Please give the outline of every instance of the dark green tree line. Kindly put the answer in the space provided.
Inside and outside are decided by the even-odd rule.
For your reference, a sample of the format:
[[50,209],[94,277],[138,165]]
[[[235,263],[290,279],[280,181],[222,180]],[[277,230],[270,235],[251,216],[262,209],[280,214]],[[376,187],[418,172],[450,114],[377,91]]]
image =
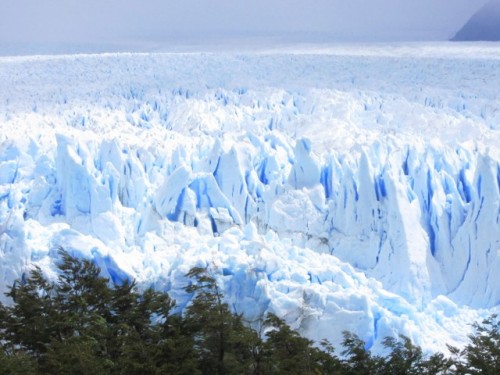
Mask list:
[[101,276],[100,269],[89,260],[74,258],[61,249],[57,280],[53,282],[46,278],[39,268],[35,268],[25,280],[17,280],[6,295],[13,301],[8,307],[0,303],[0,374],[200,374],[253,374],[330,374],[351,375],[476,374],[500,374],[500,321],[496,315],[474,325],[467,345],[461,350],[450,346],[451,359],[439,353],[428,356],[407,337],[385,338],[383,343],[389,354],[384,357],[372,355],[362,340],[352,333],[345,331],[340,358],[327,340],[317,345],[300,335],[276,315],[268,314],[262,322],[259,333],[245,324],[242,316],[231,311],[216,280],[207,268],[194,267],[186,276],[191,280],[185,290],[192,298],[183,315],[173,313],[175,304],[167,294],[150,289],[140,291],[134,282],[126,281],[118,285]]
[[57,282],[51,283],[45,278],[40,269],[35,268],[24,282],[18,280],[7,294],[14,303],[9,307],[0,304],[0,339],[2,350],[2,362],[8,362],[12,368],[23,359],[29,359],[35,372],[49,374],[146,374],[163,373],[160,369],[174,366],[180,369],[189,365],[187,359],[194,356],[188,335],[178,332],[183,330],[182,323],[169,313],[174,305],[167,294],[149,289],[140,293],[134,282],[126,282],[121,285],[111,285],[107,279],[100,276],[100,269],[91,262],[71,257],[68,253],[60,251],[61,261],[58,265],[59,271]]

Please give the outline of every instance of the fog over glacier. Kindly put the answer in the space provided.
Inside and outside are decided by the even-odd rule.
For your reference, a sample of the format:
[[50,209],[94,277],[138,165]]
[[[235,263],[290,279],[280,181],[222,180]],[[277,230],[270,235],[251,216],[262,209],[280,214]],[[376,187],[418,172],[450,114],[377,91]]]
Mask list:
[[281,39],[299,41],[384,41],[417,40],[447,40],[453,36],[475,11],[485,4],[487,0],[370,0],[317,0],[313,1],[297,0],[212,0],[208,1],[188,0],[179,1],[175,0],[84,0],[3,0],[0,15],[0,45],[20,48],[26,52],[27,45],[43,47],[50,51],[48,44],[63,44],[69,52],[69,45],[75,49],[75,44],[90,44],[94,48],[149,49],[187,42],[205,42],[209,40],[240,39],[244,37]]
[[426,349],[443,350],[444,343],[462,344],[473,321],[499,310],[500,298],[500,127],[500,48],[494,44],[403,44],[263,48],[237,52],[133,53],[92,55],[0,57],[0,292],[4,291],[35,264],[53,276],[60,246],[76,256],[92,258],[114,282],[133,277],[142,287],[151,286],[170,292],[181,310],[189,300],[183,289],[187,282],[184,276],[191,266],[208,266],[224,290],[228,304],[253,324],[266,312],[274,312],[312,339],[327,338],[337,344],[344,329],[352,330],[377,351],[384,336],[404,333]]

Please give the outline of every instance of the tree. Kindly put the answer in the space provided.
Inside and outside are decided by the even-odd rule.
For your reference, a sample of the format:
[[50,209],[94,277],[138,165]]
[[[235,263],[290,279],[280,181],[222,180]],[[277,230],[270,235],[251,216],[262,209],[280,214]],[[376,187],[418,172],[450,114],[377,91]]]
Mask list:
[[109,289],[104,278],[98,278],[99,270],[88,261],[80,261],[61,250],[59,253],[62,259],[58,266],[60,273],[57,283],[49,282],[39,268],[34,268],[26,279],[16,281],[7,294],[13,301],[13,305],[9,307],[1,306],[0,338],[3,348],[9,359],[22,358],[26,365],[28,358],[35,360],[38,368],[42,373],[84,373],[92,369],[103,368],[98,362],[104,362],[100,353],[99,336],[107,326],[99,314],[106,310],[103,305],[98,313],[97,307],[106,303],[106,293]]
[[391,337],[386,337],[383,341],[383,345],[391,351],[387,357],[381,359],[380,365],[382,374],[406,375],[433,375],[443,373],[449,369],[452,364],[450,360],[445,358],[441,353],[437,353],[428,358],[425,357],[420,346],[415,345],[407,336],[400,335],[398,339]]
[[112,296],[115,286],[111,285],[108,279],[100,276],[101,269],[88,259],[79,259],[60,248],[59,253],[61,260],[57,265],[59,271],[57,280],[53,287],[51,297],[53,308],[52,312],[58,319],[51,324],[57,332],[57,336],[52,340],[56,343],[65,343],[84,347],[87,352],[91,346],[96,357],[108,356],[108,343],[107,339],[111,336],[109,323],[111,311]]
[[365,343],[355,334],[348,331],[344,331],[342,345],[344,349],[341,353],[346,359],[343,361],[345,374],[350,375],[368,375],[375,374],[380,364],[380,359],[376,357],[372,357],[369,351],[365,347]]
[[198,354],[199,368],[203,374],[246,374],[253,373],[255,366],[253,349],[258,341],[256,332],[245,326],[240,315],[231,313],[228,305],[223,302],[223,295],[216,281],[208,272],[208,268],[194,267],[185,275],[193,280],[185,289],[189,293],[194,294],[191,304],[187,307],[185,317],[189,332],[194,336],[195,349]]
[[197,375],[202,372],[198,369],[198,357],[195,349],[194,340],[190,333],[185,320],[181,315],[176,314],[170,316],[167,323],[163,325],[162,340],[158,343],[157,350],[157,355],[160,359],[159,364],[159,374],[193,375]]
[[388,357],[385,361],[384,372],[388,374],[401,375],[418,375],[422,373],[421,365],[423,360],[423,354],[421,348],[414,345],[408,337],[400,334],[399,339],[392,337],[385,337],[382,344],[387,348],[392,349]]
[[454,364],[453,360],[444,356],[443,354],[438,352],[433,354],[427,359],[423,362],[423,370],[422,375],[448,374],[449,374]]
[[266,335],[266,339],[263,346],[262,374],[330,374],[337,373],[341,368],[341,362],[333,355],[334,349],[327,341],[323,341],[323,347],[326,351],[314,346],[312,341],[303,337],[296,331],[292,329],[280,318],[270,312],[267,316],[264,322],[264,326],[267,330]]
[[2,305],[1,311],[3,316],[0,320],[0,338],[3,342],[2,346],[5,351],[13,356],[20,352],[38,358],[46,352],[47,346],[50,342],[58,336],[55,324],[59,319],[57,310],[52,299],[54,287],[44,277],[40,269],[35,267],[31,272],[29,277],[23,282],[19,280],[15,282],[11,289],[6,295],[12,299],[15,304],[11,307],[6,307]]
[[126,282],[122,285],[115,287],[112,292],[111,304],[111,315],[107,323],[110,331],[110,335],[107,349],[111,358],[116,364],[121,373],[134,374],[153,374],[170,358],[160,351],[160,344],[166,339],[164,326],[169,324],[169,315],[174,304],[167,294],[156,291],[150,288],[139,294],[134,282]]
[[[61,249],[59,253],[61,259],[57,281],[53,283],[48,281],[39,268],[35,268],[26,279],[17,281],[7,294],[14,301],[11,307],[0,305],[0,331],[1,361],[10,366],[16,365],[17,360],[33,359],[41,373],[64,374],[94,373],[105,374],[156,374],[167,364],[175,363],[168,355],[176,350],[166,350],[166,343],[176,349],[175,336],[170,338],[170,312],[174,304],[167,294],[149,289],[141,293],[137,289],[135,282],[126,281],[120,285],[111,284],[108,279],[100,276],[100,269],[89,260],[72,257]],[[184,360],[192,351],[192,346],[184,346]]]
[[487,375],[500,374],[500,320],[497,315],[493,315],[488,318],[483,320],[481,324],[475,322],[472,326],[474,331],[469,337],[469,342],[462,351],[452,346],[448,347],[455,357],[455,374],[478,374]]
[[33,358],[28,355],[24,353],[20,352],[13,354],[7,354],[4,350],[0,348],[0,374],[5,375],[34,375],[38,373],[38,367],[36,362]]
[[266,356],[267,372],[277,374],[281,373],[294,374],[312,374],[311,351],[311,341],[300,336],[297,332],[293,330],[281,319],[273,314],[268,314],[264,324],[270,329],[266,334],[267,339],[264,345]]
[[386,338],[383,343],[390,352],[386,357],[372,356],[361,339],[353,333],[344,332],[342,360],[335,356],[333,346],[324,340],[319,348],[291,328],[278,316],[269,313],[262,323],[262,330],[258,333],[244,324],[242,316],[231,312],[215,279],[206,268],[192,268],[187,275],[192,280],[185,290],[193,295],[184,316],[171,313],[175,304],[166,293],[149,289],[140,291],[134,281],[126,281],[118,285],[101,276],[100,269],[89,260],[78,259],[61,250],[58,277],[55,282],[49,281],[39,268],[34,268],[27,277],[17,280],[6,295],[12,298],[12,306],[0,305],[0,373],[9,375],[46,373],[55,374],[180,374],[253,374],[335,374],[406,375],[417,374],[430,375],[450,373],[461,374],[500,374],[500,321],[496,315],[473,325],[474,333],[469,336],[469,343],[462,351],[449,346],[454,358],[449,359],[439,352],[428,357],[408,337]]
[[344,374],[344,367],[341,360],[334,354],[335,350],[334,346],[327,340],[325,339],[320,342],[321,349],[313,350],[313,361],[316,365],[317,370],[316,371],[317,374],[333,374],[340,375]]
[[109,374],[114,366],[113,362],[104,356],[100,355],[100,343],[95,338],[84,336],[74,336],[62,341],[56,341],[49,345],[46,353],[40,366],[40,372],[45,374],[60,375],[72,374],[73,375],[100,374]]

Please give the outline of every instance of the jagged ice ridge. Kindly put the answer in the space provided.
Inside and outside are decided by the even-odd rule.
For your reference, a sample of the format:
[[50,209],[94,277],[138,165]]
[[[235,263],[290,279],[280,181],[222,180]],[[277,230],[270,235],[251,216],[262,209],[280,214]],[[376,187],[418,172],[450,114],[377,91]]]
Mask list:
[[414,45],[408,46],[344,46],[265,51],[9,57],[0,57],[0,287],[2,293],[35,264],[53,276],[58,247],[94,260],[114,282],[133,277],[142,285],[169,291],[182,310],[190,298],[183,291],[186,273],[193,265],[209,266],[223,287],[228,304],[254,325],[266,311],[274,312],[312,339],[327,338],[337,345],[343,329],[353,330],[377,352],[384,336],[404,333],[428,350],[443,350],[443,343],[462,344],[469,330],[466,324],[498,310],[500,302],[500,134],[500,48],[494,45]]

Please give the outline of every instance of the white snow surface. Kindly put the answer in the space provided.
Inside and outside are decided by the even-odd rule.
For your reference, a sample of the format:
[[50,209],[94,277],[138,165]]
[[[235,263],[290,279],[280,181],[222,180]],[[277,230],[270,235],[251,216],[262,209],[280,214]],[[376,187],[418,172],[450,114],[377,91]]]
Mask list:
[[208,266],[224,288],[227,303],[254,325],[269,310],[314,340],[326,338],[338,345],[343,330],[353,330],[377,353],[385,336],[403,333],[427,350],[445,350],[444,343],[463,345],[472,322],[500,310],[500,44],[415,44],[399,45],[303,47],[247,51],[0,57],[0,290],[2,294],[35,264],[53,276],[59,246],[73,254],[93,259],[114,282],[133,277],[141,284],[170,292],[181,310],[191,298],[182,290],[188,281],[184,276],[192,266]]

